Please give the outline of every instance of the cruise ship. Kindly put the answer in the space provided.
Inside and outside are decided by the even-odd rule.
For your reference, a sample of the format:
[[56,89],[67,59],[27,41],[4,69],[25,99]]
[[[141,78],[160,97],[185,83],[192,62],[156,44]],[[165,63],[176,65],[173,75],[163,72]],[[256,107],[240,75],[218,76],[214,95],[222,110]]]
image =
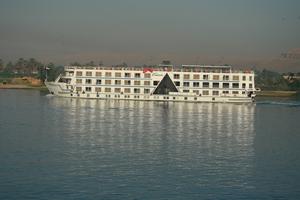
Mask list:
[[109,99],[126,100],[168,101],[201,102],[233,102],[244,103],[253,102],[255,98],[256,92],[254,80],[254,72],[250,70],[233,70],[231,66],[184,65],[179,66],[159,64],[161,65],[146,67],[114,67],[92,66],[65,66],[63,73],[59,75],[55,81],[51,82],[46,80],[45,83],[51,94],[62,97],[77,98]]

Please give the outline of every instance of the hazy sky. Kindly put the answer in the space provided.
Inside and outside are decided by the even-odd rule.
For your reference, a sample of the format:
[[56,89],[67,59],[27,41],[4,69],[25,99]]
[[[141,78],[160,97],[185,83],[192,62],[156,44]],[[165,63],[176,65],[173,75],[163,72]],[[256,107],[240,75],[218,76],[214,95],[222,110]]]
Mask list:
[[300,47],[300,0],[146,0],[28,0],[0,0],[0,58],[6,60],[10,59],[35,57],[45,62],[52,61],[63,64],[73,61],[103,60],[105,64],[116,64],[124,61],[130,64],[154,63],[162,59],[170,59],[177,63],[190,63],[201,62],[201,59],[219,62],[223,60],[242,60],[261,59],[275,57],[292,48]]

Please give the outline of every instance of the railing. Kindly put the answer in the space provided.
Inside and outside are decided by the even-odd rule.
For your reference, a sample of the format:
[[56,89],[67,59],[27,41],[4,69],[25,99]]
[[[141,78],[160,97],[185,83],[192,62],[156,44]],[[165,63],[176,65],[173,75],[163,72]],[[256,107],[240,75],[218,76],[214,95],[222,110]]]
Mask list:
[[78,69],[87,70],[110,70],[131,71],[144,71],[146,68],[147,70],[151,69],[151,71],[158,71],[163,72],[161,71],[172,72],[183,72],[204,73],[239,73],[254,74],[254,70],[234,70],[232,69],[228,66],[207,66],[187,67],[160,67],[161,66],[155,67],[99,67],[77,66],[65,66],[65,70],[69,71],[72,70]]

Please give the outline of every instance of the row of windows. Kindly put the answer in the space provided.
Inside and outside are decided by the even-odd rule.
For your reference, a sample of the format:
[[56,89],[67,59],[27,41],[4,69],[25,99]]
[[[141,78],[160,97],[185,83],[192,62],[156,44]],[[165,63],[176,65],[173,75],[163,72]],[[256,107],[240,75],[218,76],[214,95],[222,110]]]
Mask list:
[[[240,88],[240,85],[242,88],[246,88],[247,84],[245,83],[239,84],[241,83],[215,83],[203,82],[202,85],[203,88],[220,88],[221,85],[221,88]],[[183,87],[200,87],[200,83],[198,82],[183,82]],[[176,81],[174,82],[176,86],[181,86],[179,81]],[[251,84],[248,84],[248,88],[253,88],[253,84],[249,83]]]
[[[246,83],[241,83],[243,84],[237,83],[215,83],[203,82],[202,85],[203,88],[211,88],[209,87],[216,88],[220,88],[221,85],[223,89],[224,88],[233,88],[240,88],[240,84],[242,87],[242,88],[246,88]],[[103,83],[106,85],[112,85],[110,84],[114,83],[114,85],[121,85],[123,81],[119,80],[113,80],[115,81],[110,80],[106,80],[96,79],[96,83],[97,85],[101,85]],[[175,81],[174,84],[179,87],[179,86],[188,87],[200,87],[200,82],[185,82],[181,83],[180,81]],[[124,85],[131,85],[133,82],[133,85],[140,85],[143,83],[142,82],[137,80],[133,81],[129,80],[124,80]],[[85,84],[92,84],[92,79],[85,79]],[[152,83],[149,81],[143,81],[144,86],[148,86]],[[76,79],[76,83],[79,84],[83,84],[82,79]],[[153,81],[153,85],[155,86],[158,85],[159,81]],[[250,86],[247,88],[252,88],[253,86],[253,84],[251,84],[247,85]]]
[[[100,84],[110,85],[114,83],[116,85],[120,85],[122,84],[122,80],[106,80],[96,79],[96,85],[102,85]],[[133,85],[141,85],[142,82],[137,80],[134,81],[130,80],[124,80],[124,85],[131,85],[133,82]],[[92,79],[85,79],[85,84],[92,84]],[[82,84],[83,82],[83,80],[81,79],[76,79],[76,83],[78,84]],[[147,86],[148,84],[149,86],[151,82],[149,81],[143,81],[143,84]],[[159,82],[155,83],[158,84],[158,83]]]
[[[107,88],[95,87],[95,92],[107,92],[111,93],[109,92],[122,93],[132,93],[132,89],[130,88]],[[137,88],[133,88],[133,93],[141,93],[143,92],[144,94],[148,94],[150,93],[150,89],[143,89]],[[92,92],[92,87],[76,87],[76,91],[79,92]]]
[[[95,92],[101,92],[112,93],[110,92],[119,93],[132,93],[132,92],[137,94],[140,93],[148,94],[150,93],[150,89],[130,88],[107,88],[95,87]],[[207,90],[203,90],[202,93],[198,90],[183,90],[183,92],[188,93],[192,92],[198,95],[210,95],[217,96],[221,94],[225,95],[230,94],[237,95],[243,93],[241,94],[245,94],[245,92],[243,90],[242,92],[238,91],[221,91],[215,90],[211,91]],[[79,92],[92,92],[92,87],[76,87],[76,91]]]
[[[224,76],[216,75],[211,75],[205,74],[200,77],[200,74],[192,74],[194,75],[187,74],[183,74],[183,79],[186,80],[190,80],[191,78],[195,80],[200,80],[202,78],[204,80],[221,80],[228,81],[230,80],[230,76],[228,75],[222,75]],[[231,80],[235,81],[239,81],[240,80],[245,81],[247,80],[247,76],[243,75],[242,76],[236,75],[232,75],[231,78]],[[173,77],[175,79],[180,79],[180,74],[174,74]],[[251,81],[252,81],[252,76],[249,76],[248,80]]]
[[[238,81],[240,80],[245,81],[247,80],[247,76],[243,75],[232,75],[230,80],[230,76],[228,75],[222,75],[224,76],[216,75],[211,75],[205,74],[201,76],[199,75],[201,74],[192,74],[194,75],[187,74],[183,74],[183,78],[184,80],[188,80],[192,79],[197,80],[203,79],[204,80],[221,80],[230,81],[228,80]],[[121,72],[114,72],[114,77],[123,77],[129,78],[133,77],[136,78],[141,78],[143,74],[144,78],[151,78],[151,74],[150,73],[135,73],[125,72],[123,76]],[[96,70],[95,75],[96,77],[100,77],[103,76],[108,77],[112,77],[112,72],[97,72]],[[93,76],[93,72],[91,71],[86,71],[85,74],[85,76]],[[84,75],[82,71],[77,71],[75,75],[79,77]],[[179,79],[181,78],[181,74],[174,74],[173,77],[175,79]],[[252,76],[248,76],[248,80],[251,81],[252,81]]]
[[[125,72],[124,75],[124,77],[131,78],[129,77],[140,78],[142,77],[142,73],[132,73],[134,74],[127,72]],[[107,77],[112,77],[112,72],[95,72],[95,76],[98,77],[104,76]],[[114,75],[114,77],[123,77],[121,72],[115,72]],[[93,76],[93,72],[91,71],[86,71],[85,74],[85,76]],[[149,73],[143,73],[145,79],[146,78],[151,78],[151,74]],[[77,71],[76,74],[76,76],[81,77],[79,76],[83,76],[83,72],[81,71]]]

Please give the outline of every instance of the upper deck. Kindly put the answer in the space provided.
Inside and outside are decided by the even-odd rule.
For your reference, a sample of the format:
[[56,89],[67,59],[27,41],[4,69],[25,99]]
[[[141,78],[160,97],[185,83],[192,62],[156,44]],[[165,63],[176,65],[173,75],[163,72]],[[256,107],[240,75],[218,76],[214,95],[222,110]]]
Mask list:
[[222,66],[200,65],[183,65],[179,66],[169,65],[158,65],[154,66],[134,66],[130,67],[116,66],[65,66],[65,70],[67,71],[78,70],[109,70],[130,71],[157,71],[178,72],[185,72],[204,73],[239,73],[254,74],[254,70],[236,70],[231,68],[233,67],[229,66]]

